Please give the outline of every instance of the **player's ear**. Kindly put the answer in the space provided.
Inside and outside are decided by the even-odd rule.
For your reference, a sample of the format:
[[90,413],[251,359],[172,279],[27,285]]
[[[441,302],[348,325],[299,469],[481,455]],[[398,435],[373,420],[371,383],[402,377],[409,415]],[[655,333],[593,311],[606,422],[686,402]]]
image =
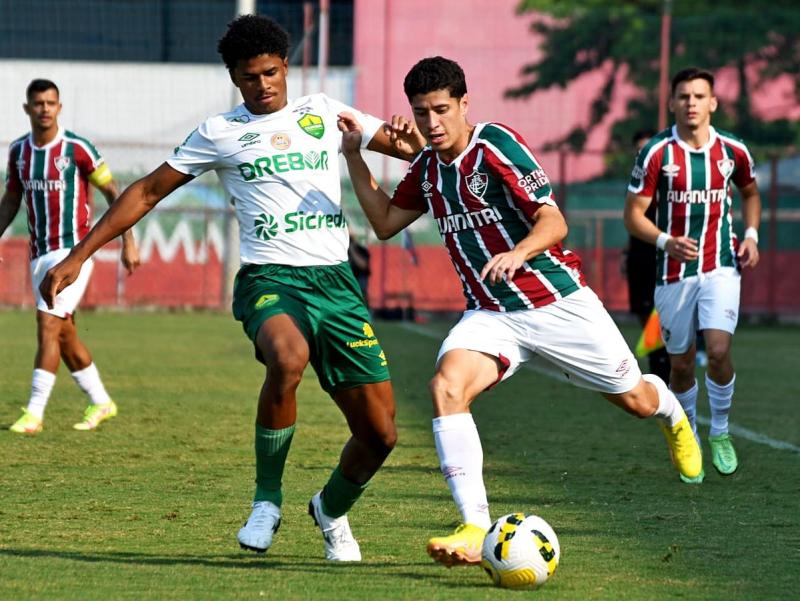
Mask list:
[[469,101],[468,94],[465,93],[459,101],[459,105],[461,110],[462,115],[466,116],[469,106]]
[[718,102],[716,96],[712,94],[711,98],[710,99],[710,112],[713,113],[715,112],[718,106]]

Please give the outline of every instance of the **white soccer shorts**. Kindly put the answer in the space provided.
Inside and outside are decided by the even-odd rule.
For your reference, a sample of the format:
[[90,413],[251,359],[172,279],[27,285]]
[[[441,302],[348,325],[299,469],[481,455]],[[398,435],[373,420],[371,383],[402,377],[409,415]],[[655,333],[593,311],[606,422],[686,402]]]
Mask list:
[[659,314],[662,335],[668,354],[684,354],[695,341],[697,330],[714,329],[734,334],[737,325],[740,299],[740,286],[741,278],[739,273],[734,267],[723,267],[708,273],[695,276],[673,283],[657,286],[655,290],[655,305]]
[[579,386],[604,393],[619,394],[633,389],[642,378],[638,364],[616,325],[594,292],[587,287],[543,307],[504,313],[482,310],[466,311],[459,322],[452,328],[441,346],[437,360],[450,350],[463,349],[476,351],[500,358],[509,364],[500,380],[505,380],[518,370],[523,364],[537,356],[554,366],[565,380]]
[[38,310],[63,318],[74,313],[87,287],[93,268],[93,259],[88,259],[83,265],[77,280],[60,292],[56,297],[53,309],[48,308],[39,290],[39,286],[49,269],[55,266],[69,254],[70,249],[59,249],[40,256],[31,261],[30,266],[31,278],[36,306]]

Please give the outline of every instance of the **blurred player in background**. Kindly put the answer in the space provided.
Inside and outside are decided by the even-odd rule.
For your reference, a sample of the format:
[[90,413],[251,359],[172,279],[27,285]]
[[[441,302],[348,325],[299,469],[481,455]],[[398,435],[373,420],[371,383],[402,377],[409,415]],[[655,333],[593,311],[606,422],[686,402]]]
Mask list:
[[[29,402],[22,415],[9,429],[15,433],[36,434],[42,430],[45,409],[55,382],[60,360],[64,361],[78,385],[91,399],[82,420],[73,426],[78,430],[92,430],[102,422],[117,415],[117,406],[109,397],[88,349],[78,336],[74,314],[92,273],[92,261],[87,262],[71,285],[61,291],[48,307],[37,288],[48,269],[62,260],[90,229],[92,208],[90,183],[98,188],[111,206],[119,195],[110,170],[94,146],[88,140],[58,126],[58,117],[62,107],[56,83],[43,79],[35,79],[28,86],[23,107],[30,120],[31,132],[15,140],[10,146],[5,191],[0,204],[0,236],[14,219],[24,198],[30,239],[31,276],[37,311],[37,347]],[[131,230],[122,232],[122,262],[130,275],[139,264],[139,256]]]
[[554,200],[549,180],[522,138],[508,127],[497,123],[470,124],[467,120],[468,99],[464,73],[456,62],[437,56],[419,61],[407,75],[403,84],[418,128],[430,143],[413,162],[391,199],[378,187],[360,153],[361,131],[356,120],[344,114],[341,120],[344,153],[359,201],[380,239],[390,238],[430,209],[463,286],[468,308],[441,346],[431,387],[434,409],[433,432],[441,469],[464,521],[452,535],[430,539],[426,550],[435,560],[446,565],[480,563],[482,542],[491,522],[483,475],[483,456],[480,438],[469,407],[478,395],[511,375],[536,354],[553,364],[571,383],[600,392],[608,400],[639,418],[658,417],[679,472],[694,476],[701,470],[700,452],[683,409],[661,379],[649,374],[643,377],[629,348],[597,296],[586,285],[578,256],[560,246],[568,228]]
[[[661,320],[662,335],[671,361],[670,385],[686,411],[696,435],[696,408],[698,389],[695,373],[695,331],[703,330],[708,358],[706,384],[711,412],[710,444],[713,466],[723,475],[733,474],[738,467],[738,459],[728,429],[728,418],[734,390],[735,376],[731,359],[731,343],[738,319],[740,291],[740,268],[755,267],[759,259],[757,243],[761,203],[754,176],[753,160],[744,143],[729,133],[716,130],[711,126],[711,116],[718,106],[711,72],[692,67],[679,72],[673,77],[670,104],[677,123],[652,138],[639,154],[634,167],[626,203],[625,222],[631,234],[656,247],[657,283],[654,300]],[[733,220],[731,182],[740,188],[745,229],[744,238],[740,243],[732,229]],[[655,224],[647,218],[646,210],[655,201],[657,210]],[[703,473],[685,482],[703,482]]]
[[374,333],[359,288],[347,261],[348,228],[342,211],[338,154],[342,137],[336,125],[339,112],[354,111],[367,133],[362,140],[367,148],[408,160],[423,146],[421,135],[404,135],[405,145],[389,141],[389,125],[319,93],[294,100],[287,98],[288,35],[277,23],[264,17],[245,15],[231,22],[217,49],[245,102],[232,110],[207,119],[178,146],[169,160],[127,189],[115,205],[61,264],[51,270],[41,287],[47,299],[78,276],[81,264],[108,240],[132,226],[168,194],[204,172],[214,169],[234,203],[240,230],[241,267],[235,282],[233,312],[255,347],[256,358],[268,368],[259,398],[255,429],[256,485],[251,515],[237,535],[241,547],[264,553],[270,546],[281,522],[282,476],[295,429],[297,389],[308,362],[312,363],[322,388],[330,394],[346,418],[352,435],[327,483],[309,502],[309,512],[323,533],[326,558],[336,561],[359,561],[362,557],[346,515],[396,444],[395,405],[386,358]]

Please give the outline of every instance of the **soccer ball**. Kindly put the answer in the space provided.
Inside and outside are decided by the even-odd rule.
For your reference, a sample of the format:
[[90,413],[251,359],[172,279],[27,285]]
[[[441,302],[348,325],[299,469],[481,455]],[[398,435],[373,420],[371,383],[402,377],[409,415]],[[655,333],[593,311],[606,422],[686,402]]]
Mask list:
[[490,528],[484,540],[482,548],[482,566],[498,587],[514,589],[541,587],[555,571],[560,559],[560,546],[554,530],[544,519],[535,515],[526,515],[522,513],[512,513],[499,518]]

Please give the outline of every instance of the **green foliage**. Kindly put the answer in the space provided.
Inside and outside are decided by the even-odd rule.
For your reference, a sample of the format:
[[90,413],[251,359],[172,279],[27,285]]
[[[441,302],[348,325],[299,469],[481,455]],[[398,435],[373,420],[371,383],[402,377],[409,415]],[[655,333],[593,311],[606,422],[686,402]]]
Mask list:
[[[752,145],[766,151],[784,147],[800,141],[800,125],[784,120],[763,122],[751,113],[751,96],[767,82],[786,75],[794,79],[796,96],[800,100],[800,10],[795,2],[779,0],[765,8],[764,3],[753,0],[727,4],[704,0],[695,2],[651,0],[604,2],[600,0],[523,0],[517,12],[532,17],[531,29],[541,45],[542,59],[524,66],[520,84],[506,92],[509,97],[523,97],[554,87],[564,88],[584,73],[600,69],[607,78],[591,105],[590,120],[582,135],[573,130],[564,139],[550,141],[550,147],[565,144],[573,149],[581,149],[588,133],[607,115],[615,89],[616,78],[623,76],[640,88],[640,96],[630,100],[626,118],[614,124],[612,132],[612,149],[629,148],[631,137],[636,130],[653,126],[657,121],[661,16],[664,5],[672,6],[670,73],[691,65],[698,65],[714,71],[724,67],[735,67],[743,91],[735,101],[722,106],[713,119],[716,126],[734,131]],[[748,78],[744,73],[754,66],[757,76]],[[626,170],[631,162],[625,158]]]

